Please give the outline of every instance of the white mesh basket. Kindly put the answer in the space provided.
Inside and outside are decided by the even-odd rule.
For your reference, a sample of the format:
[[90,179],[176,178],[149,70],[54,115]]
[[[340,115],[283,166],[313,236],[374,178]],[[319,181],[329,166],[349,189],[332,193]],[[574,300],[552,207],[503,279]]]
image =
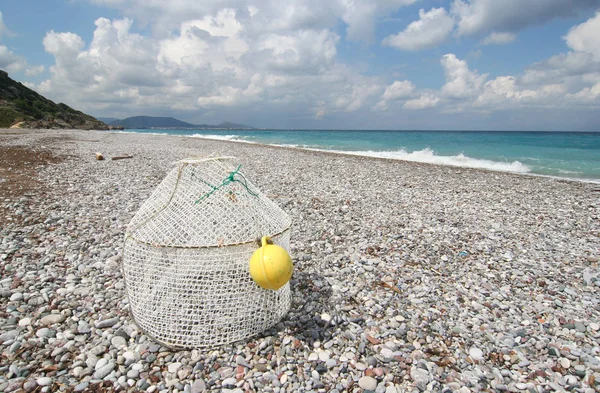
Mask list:
[[143,331],[158,342],[174,348],[205,347],[228,343],[252,336],[277,323],[288,312],[291,301],[289,282],[277,291],[261,289],[252,279],[249,273],[249,259],[258,246],[256,241],[262,236],[270,236],[274,242],[289,251],[289,230],[291,222],[289,216],[258,190],[231,164],[231,157],[183,160],[170,172],[136,214],[128,226],[124,244],[123,269],[132,317]]

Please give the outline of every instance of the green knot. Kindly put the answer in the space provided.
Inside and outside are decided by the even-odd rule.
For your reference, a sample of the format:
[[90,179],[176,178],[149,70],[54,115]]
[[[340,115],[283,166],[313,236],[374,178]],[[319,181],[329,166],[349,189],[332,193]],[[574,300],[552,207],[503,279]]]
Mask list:
[[[249,194],[258,198],[258,194],[252,191],[248,186],[246,178],[239,172],[242,166],[241,163],[237,168],[237,169],[229,173],[229,175],[225,177],[221,184],[217,186],[215,186],[199,178],[200,181],[209,186],[212,190],[203,195],[197,200],[196,199],[196,204],[209,197],[214,193],[220,189],[232,183],[236,182],[241,184],[246,190]],[[237,175],[240,178],[236,178]]]

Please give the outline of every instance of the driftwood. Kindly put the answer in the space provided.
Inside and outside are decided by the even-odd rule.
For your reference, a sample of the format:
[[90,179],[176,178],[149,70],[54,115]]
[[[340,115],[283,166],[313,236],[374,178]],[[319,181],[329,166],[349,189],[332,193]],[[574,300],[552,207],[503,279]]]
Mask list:
[[128,159],[133,158],[132,154],[127,156],[120,156],[112,157],[111,160],[115,160]]

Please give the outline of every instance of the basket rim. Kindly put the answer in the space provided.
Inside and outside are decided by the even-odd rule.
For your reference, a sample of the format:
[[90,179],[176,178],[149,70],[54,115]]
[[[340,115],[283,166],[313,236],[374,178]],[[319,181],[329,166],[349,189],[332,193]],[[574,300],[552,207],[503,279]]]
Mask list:
[[209,161],[226,160],[232,160],[237,158],[233,156],[209,156],[207,157],[190,157],[177,161],[177,163],[190,164],[200,163]]

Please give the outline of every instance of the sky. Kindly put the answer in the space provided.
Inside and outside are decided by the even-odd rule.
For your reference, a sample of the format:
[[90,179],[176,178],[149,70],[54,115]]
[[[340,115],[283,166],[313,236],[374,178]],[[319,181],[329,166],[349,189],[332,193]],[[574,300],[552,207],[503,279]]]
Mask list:
[[199,0],[21,0],[0,2],[0,68],[20,82],[57,102],[62,102],[97,117],[170,116],[193,123],[235,122],[261,128],[449,130],[533,130],[600,131],[600,0]]

